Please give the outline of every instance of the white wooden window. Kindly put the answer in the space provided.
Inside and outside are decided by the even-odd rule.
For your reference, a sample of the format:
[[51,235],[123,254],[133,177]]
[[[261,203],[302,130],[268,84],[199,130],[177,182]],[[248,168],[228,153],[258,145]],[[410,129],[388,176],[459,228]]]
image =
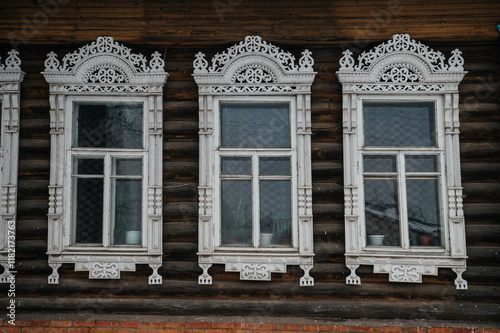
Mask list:
[[355,272],[360,265],[373,265],[375,273],[387,273],[391,282],[422,282],[422,275],[437,275],[439,268],[452,268],[457,274],[456,285],[457,289],[467,289],[467,282],[461,277],[466,267],[466,255],[459,152],[458,85],[465,74],[460,51],[454,50],[447,62],[443,55],[402,34],[359,56],[357,64],[349,50],[344,51],[337,74],[343,87],[343,115],[346,251],[346,265],[352,271],[346,280],[348,284],[360,284],[360,279]]
[[15,270],[14,260],[15,250],[15,236],[17,215],[16,211],[17,207],[17,194],[19,131],[20,95],[20,87],[25,73],[20,69],[21,62],[18,51],[14,50],[9,51],[3,65],[0,57],[0,118],[2,121],[0,128],[0,178],[1,184],[0,227],[0,264],[3,268],[3,272],[0,276],[0,283],[6,283],[10,281],[9,279],[11,272]]
[[220,126],[215,132],[218,137],[219,146],[215,156],[219,166],[215,171],[219,174],[217,188],[220,192],[214,194],[220,198],[220,203],[215,208],[216,214],[221,217],[220,224],[216,224],[215,240],[216,248],[247,247],[285,250],[297,246],[296,230],[292,231],[292,227],[297,224],[294,212],[297,205],[296,192],[296,169],[291,167],[296,164],[296,154],[292,147],[295,142],[295,137],[290,130],[292,124],[291,101],[279,104],[276,97],[272,102],[237,103],[225,101],[219,101],[217,109],[220,121],[216,124]]
[[162,91],[168,75],[163,69],[164,62],[159,53],[155,51],[149,63],[143,55],[131,53],[130,49],[114,41],[112,37],[100,37],[95,41],[65,56],[61,63],[52,51],[48,56],[43,74],[50,85],[51,167],[49,190],[49,234],[48,243],[49,265],[54,269],[49,278],[49,284],[57,284],[59,280],[58,268],[64,263],[75,263],[75,271],[89,271],[90,279],[119,279],[121,271],[135,271],[135,264],[147,264],[154,270],[148,281],[151,285],[163,283],[158,270],[162,263]]
[[312,219],[310,141],[311,132],[310,97],[310,88],[316,73],[312,70],[313,60],[309,51],[305,50],[297,66],[292,54],[264,41],[258,36],[247,36],[245,40],[214,56],[210,67],[202,52],[198,53],[194,62],[194,78],[199,87],[200,149],[199,222],[199,264],[203,271],[199,279],[199,284],[212,284],[212,279],[207,270],[214,264],[224,264],[227,271],[240,273],[240,280],[271,281],[271,273],[285,273],[287,265],[299,265],[305,272],[299,283],[304,286],[312,286],[314,281],[309,272],[313,265]]

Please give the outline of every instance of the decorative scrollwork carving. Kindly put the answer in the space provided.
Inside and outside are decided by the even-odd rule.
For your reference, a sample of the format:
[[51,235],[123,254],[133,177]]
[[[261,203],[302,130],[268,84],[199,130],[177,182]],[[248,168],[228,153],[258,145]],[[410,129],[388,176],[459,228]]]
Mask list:
[[392,82],[396,83],[407,82],[420,82],[424,81],[422,75],[419,70],[415,67],[411,65],[403,63],[395,63],[397,64],[392,64],[384,68],[378,76],[377,79],[378,82]]
[[449,59],[448,61],[450,70],[463,70],[464,60],[462,56],[461,57],[462,52],[460,50],[456,49],[452,51],[452,55]]
[[240,275],[242,280],[270,280],[271,278],[271,272],[268,266],[269,265],[261,264],[246,263],[242,265],[242,267]]
[[195,59],[193,63],[194,71],[194,73],[208,73],[208,69],[207,71],[208,66],[208,62],[205,58],[205,54],[201,52],[198,52],[195,57]]
[[427,46],[410,38],[410,34],[395,34],[392,39],[389,40],[385,43],[379,45],[367,52],[363,52],[358,58],[358,65],[356,66],[356,70],[367,70],[373,63],[386,54],[394,52],[411,52],[419,55],[427,60],[435,71],[447,70],[448,68],[445,62],[445,57],[441,52],[433,50]]
[[379,91],[383,92],[384,91],[388,92],[403,91],[415,92],[418,91],[439,91],[443,90],[445,86],[436,84],[428,85],[410,85],[406,84],[396,85],[388,85],[365,84],[363,85],[355,85],[354,88],[355,91]]
[[120,277],[119,264],[116,262],[92,262],[90,270],[90,274],[91,278],[102,279],[116,279]]
[[353,70],[354,68],[355,61],[353,57],[352,56],[353,52],[348,49],[343,52],[343,56],[341,58],[339,62],[340,64],[340,70]]
[[409,265],[392,265],[390,273],[390,280],[400,282],[420,282],[421,278],[421,274],[417,266]]
[[0,64],[0,70],[20,70],[21,60],[19,57],[19,53],[17,50],[13,49],[8,52],[8,56],[5,60],[5,65]]
[[102,83],[106,84],[117,83],[127,83],[128,81],[126,74],[121,71],[118,67],[111,65],[101,65],[94,68],[88,72],[84,79],[84,83]]
[[138,86],[118,85],[120,86],[114,85],[105,86],[103,85],[68,85],[63,87],[64,92],[104,92],[108,93],[123,92],[148,92],[148,86]]
[[290,92],[294,91],[297,87],[290,86],[285,86],[216,86],[212,87],[212,92],[215,93],[258,93],[279,92]]
[[247,83],[251,84],[264,83],[272,83],[276,82],[276,77],[269,68],[259,65],[249,65],[241,68],[236,72],[232,79],[231,83]]
[[[239,55],[251,53],[263,53],[273,58],[284,67],[285,70],[290,71],[297,71],[298,67],[295,63],[295,57],[289,52],[283,50],[276,46],[265,41],[259,36],[247,36],[244,40],[221,53],[217,53],[212,59],[212,64],[208,70],[209,73],[220,73],[226,64]],[[201,57],[196,56],[194,67],[201,70],[205,67],[200,67]]]
[[52,72],[56,71],[65,72],[72,72],[80,62],[92,56],[98,54],[112,54],[125,60],[139,73],[162,72],[163,70],[164,62],[161,56],[158,52],[153,53],[149,66],[145,56],[141,54],[135,54],[131,52],[131,49],[114,41],[113,37],[107,36],[102,37],[98,37],[97,40],[76,50],[75,52],[66,54],[62,60],[62,65],[57,58],[57,55],[53,52],[49,53],[46,61],[45,62],[45,72]]
[[314,60],[312,57],[312,52],[307,49],[302,52],[302,56],[299,60],[299,64],[300,66],[299,71],[304,72],[309,72],[313,71]]

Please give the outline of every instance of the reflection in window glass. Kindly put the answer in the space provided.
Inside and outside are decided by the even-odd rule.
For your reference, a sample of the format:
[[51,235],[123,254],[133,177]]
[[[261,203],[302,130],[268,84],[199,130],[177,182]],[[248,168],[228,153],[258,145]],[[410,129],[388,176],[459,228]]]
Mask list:
[[137,236],[135,242],[129,232],[141,232],[142,230],[142,159],[138,158],[133,159],[119,158],[113,159],[114,165],[114,173],[112,177],[111,185],[112,193],[111,197],[113,210],[112,211],[113,215],[112,219],[114,223],[113,234],[113,245],[140,245],[141,233]]
[[143,103],[76,103],[74,115],[73,147],[114,148],[142,148],[143,144]]
[[[396,179],[386,178],[388,179],[365,179],[365,217],[366,223],[367,245],[400,246],[400,224],[397,183]],[[379,243],[373,240],[379,238]]]
[[252,168],[251,157],[243,157],[225,156],[221,158],[221,174],[226,175],[252,175]]
[[406,185],[408,212],[408,224],[410,236],[410,246],[441,246],[441,227],[439,207],[438,180],[437,178],[425,179],[411,178],[406,180]]
[[437,160],[437,156],[433,155],[407,155],[405,164],[406,172],[437,172],[438,165]]
[[261,176],[284,175],[291,175],[291,170],[290,157],[260,157],[259,162],[259,172]]
[[291,180],[260,180],[260,245],[263,246],[281,245],[290,246],[291,242]]
[[288,103],[272,103],[267,104],[257,103],[248,104],[226,103],[222,103],[220,108],[221,110],[221,146],[225,148],[289,148],[291,144],[290,139],[290,115]]
[[74,158],[74,167],[75,173],[72,180],[72,186],[75,199],[73,205],[74,213],[75,239],[75,243],[80,244],[102,244],[103,220],[103,204],[104,182],[103,176],[104,168],[104,163],[103,159],[93,158]]
[[221,198],[222,202],[221,207],[221,245],[230,246],[252,246],[252,180],[221,180]]
[[364,129],[365,147],[436,147],[436,142],[434,102],[414,102],[410,103],[396,102],[365,102],[363,105]]
[[364,155],[363,158],[364,172],[369,173],[374,172],[378,172],[389,173],[397,171],[396,156],[394,155]]

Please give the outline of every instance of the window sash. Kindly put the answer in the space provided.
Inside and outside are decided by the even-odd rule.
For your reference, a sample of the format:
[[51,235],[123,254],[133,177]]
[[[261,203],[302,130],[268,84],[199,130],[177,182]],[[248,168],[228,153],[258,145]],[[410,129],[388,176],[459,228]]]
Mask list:
[[[216,190],[214,194],[214,208],[215,226],[214,239],[215,251],[259,252],[263,251],[270,252],[276,251],[281,252],[296,251],[298,244],[298,230],[296,212],[297,202],[296,137],[296,118],[295,99],[291,97],[275,97],[271,99],[267,97],[255,97],[244,100],[236,97],[215,97],[214,102],[214,132],[214,141],[218,147],[214,147],[215,161],[215,168]],[[242,104],[246,103],[255,104],[261,103],[265,105],[275,103],[280,104],[289,103],[289,121],[290,147],[267,148],[263,147],[252,148],[240,147],[236,148],[228,147],[221,147],[221,125],[220,116],[222,103],[231,103]],[[291,186],[291,247],[277,246],[260,246],[260,204],[259,185],[261,180],[290,180]],[[245,180],[252,180],[252,246],[233,246],[223,245],[221,234],[222,230],[222,211],[221,182],[225,180]],[[290,157],[291,174],[286,176],[273,175],[269,176],[259,176],[258,163],[253,162],[262,156],[271,157]],[[252,175],[221,175],[221,158],[227,156],[252,156]]]
[[[360,182],[360,191],[361,225],[361,237],[364,251],[371,251],[436,252],[446,251],[449,247],[449,240],[444,236],[448,234],[447,217],[447,211],[445,205],[447,201],[447,195],[443,181],[445,167],[444,152],[444,137],[442,117],[442,112],[438,112],[443,106],[441,97],[404,99],[399,96],[392,98],[381,98],[368,95],[358,99],[358,115],[360,122],[360,130],[364,128],[363,107],[365,102],[374,103],[394,102],[409,103],[413,102],[434,103],[434,117],[436,137],[436,146],[424,147],[400,147],[372,146],[368,147],[364,145],[364,132],[361,130],[358,136],[358,147],[361,177]],[[365,194],[365,180],[386,178],[395,176],[397,180],[397,195],[399,208],[400,246],[369,246],[368,241],[368,235],[366,221]],[[437,187],[439,226],[440,246],[432,246],[410,245],[410,234],[408,218],[407,180],[429,178],[436,179]],[[368,172],[364,170],[364,162],[363,157],[368,155],[375,156],[393,155],[397,156],[397,172]],[[405,156],[437,156],[437,168],[435,172],[428,171],[422,172],[410,172],[405,169]]]
[[[70,151],[71,170],[73,171],[70,176],[72,185],[71,196],[71,241],[70,245],[73,247],[96,247],[101,248],[131,246],[124,244],[113,244],[114,232],[114,210],[115,192],[112,186],[113,180],[136,180],[140,179],[142,181],[141,188],[141,218],[140,225],[144,240],[145,234],[146,212],[147,184],[145,183],[146,175],[146,156],[145,152],[135,153],[127,151],[93,152]],[[76,210],[77,204],[77,189],[75,186],[75,180],[80,179],[103,179],[102,210],[103,208],[102,221],[102,243],[80,243],[76,242],[77,223]],[[126,176],[120,175],[113,175],[114,161],[117,159],[142,159],[142,171],[141,175],[130,175]],[[81,175],[74,171],[74,164],[77,159],[103,159],[104,162],[103,175]],[[136,246],[146,246],[142,240],[141,244]]]
[[[366,214],[371,211],[366,205],[367,192],[366,183],[370,181],[394,180],[396,182],[397,208],[396,212],[399,222],[399,241],[392,245],[383,245],[392,250],[393,246],[406,250],[417,247],[422,247],[417,245],[410,245],[410,235],[408,209],[409,207],[407,190],[407,186],[408,181],[421,180],[435,180],[437,184],[437,213],[439,217],[439,241],[440,245],[433,247],[444,248],[445,243],[443,239],[444,231],[444,213],[442,190],[442,181],[441,162],[442,156],[436,153],[418,154],[414,152],[406,150],[394,150],[390,152],[380,153],[362,150],[362,157],[367,156],[396,156],[396,168],[395,172],[376,172],[372,171],[366,172],[363,169],[363,200],[362,202],[364,214],[364,219],[365,241],[368,247],[367,217]],[[437,158],[437,168],[435,172],[423,171],[425,172],[406,172],[406,156],[432,156]]]
[[[291,219],[290,234],[293,235],[292,229],[295,222],[294,211],[294,202],[295,197],[294,192],[294,173],[295,154],[289,151],[285,152],[269,151],[265,152],[261,151],[254,151],[253,153],[245,152],[237,152],[235,151],[231,153],[225,152],[218,155],[219,165],[218,171],[221,172],[221,162],[224,157],[251,157],[252,175],[219,175],[219,187],[222,188],[222,182],[230,180],[238,181],[252,181],[252,193],[252,244],[245,247],[264,248],[260,245],[261,223],[261,200],[262,196],[261,191],[262,182],[269,181],[290,181],[290,215]],[[284,157],[290,159],[290,175],[260,175],[259,162],[261,157]],[[222,195],[224,195],[221,190],[221,195],[219,207],[221,214],[221,218],[219,230],[216,233],[217,236],[216,243],[219,247],[232,247],[224,243],[222,237]],[[265,248],[276,247],[282,247],[277,244],[270,246],[265,246]],[[238,248],[246,246],[234,244]],[[291,243],[294,244],[294,237],[292,236]]]

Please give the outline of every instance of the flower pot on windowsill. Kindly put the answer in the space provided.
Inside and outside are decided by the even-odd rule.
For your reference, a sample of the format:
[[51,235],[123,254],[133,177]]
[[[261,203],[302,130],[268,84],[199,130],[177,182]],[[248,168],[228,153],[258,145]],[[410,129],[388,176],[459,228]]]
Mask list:
[[142,231],[126,231],[126,236],[125,243],[128,245],[140,245],[142,242]]
[[260,245],[262,246],[266,246],[274,244],[272,242],[274,234],[272,233],[261,233],[260,236]]
[[368,235],[368,245],[375,246],[383,246],[383,243],[385,235]]
[[431,235],[425,234],[421,234],[419,237],[420,245],[425,246],[430,246],[432,245],[433,237]]

